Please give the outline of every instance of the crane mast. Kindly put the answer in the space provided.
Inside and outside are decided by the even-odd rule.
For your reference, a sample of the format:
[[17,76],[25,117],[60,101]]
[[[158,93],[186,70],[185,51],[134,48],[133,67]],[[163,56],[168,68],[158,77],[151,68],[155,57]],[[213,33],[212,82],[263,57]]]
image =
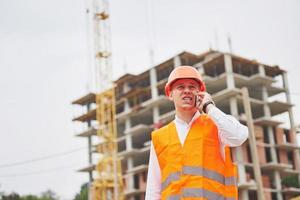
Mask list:
[[123,181],[120,161],[117,155],[117,136],[115,112],[115,90],[113,85],[112,76],[111,49],[109,4],[108,0],[87,0],[87,17],[91,34],[89,34],[90,46],[90,52],[93,52],[91,57],[92,61],[90,64],[92,65],[93,83],[95,84],[96,96],[96,118],[98,123],[97,132],[98,139],[97,150],[99,158],[96,168],[97,176],[93,181],[90,187],[90,200],[120,200],[124,199],[123,190]]

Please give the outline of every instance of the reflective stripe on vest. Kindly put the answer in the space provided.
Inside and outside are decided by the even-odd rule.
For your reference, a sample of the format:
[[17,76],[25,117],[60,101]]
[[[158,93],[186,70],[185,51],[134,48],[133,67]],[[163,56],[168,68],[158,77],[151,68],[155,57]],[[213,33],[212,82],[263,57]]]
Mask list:
[[212,192],[204,189],[192,188],[184,188],[183,191],[182,195],[172,195],[167,198],[167,200],[180,200],[182,196],[184,198],[191,197],[202,198],[206,198],[210,200],[235,200],[236,198],[227,198],[217,193]]
[[162,190],[164,190],[171,182],[176,181],[180,179],[180,175],[181,173],[179,172],[175,172],[177,173],[171,173],[167,178],[161,185]]
[[222,184],[226,186],[235,185],[233,186],[237,185],[236,182],[236,177],[234,176],[226,177],[219,173],[211,170],[200,167],[183,166],[183,168],[182,170],[184,175],[193,175],[202,176],[213,180]]
[[[234,185],[234,186],[238,185],[236,183],[236,177],[234,176],[229,177],[225,177],[221,174],[211,170],[199,167],[185,166],[184,166],[182,170],[182,174],[184,175],[188,175],[203,176],[203,177],[211,179],[217,182],[226,186]],[[162,182],[161,189],[164,190],[171,182],[175,181],[177,181],[181,178],[180,177],[181,172],[174,172],[176,173],[171,173],[163,183]]]

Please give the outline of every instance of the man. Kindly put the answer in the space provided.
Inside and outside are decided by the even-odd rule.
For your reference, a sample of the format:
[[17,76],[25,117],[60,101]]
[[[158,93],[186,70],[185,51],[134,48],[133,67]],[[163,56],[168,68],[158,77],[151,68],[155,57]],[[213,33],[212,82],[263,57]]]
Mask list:
[[237,199],[237,188],[236,184],[237,174],[235,165],[231,161],[230,151],[229,147],[233,147],[241,145],[248,138],[248,129],[231,116],[227,115],[217,108],[212,100],[211,95],[206,92],[204,83],[200,74],[195,68],[188,66],[181,66],[175,68],[171,73],[166,84],[165,89],[166,96],[174,103],[176,113],[174,121],[152,133],[152,139],[149,162],[146,195],[146,200],[212,199]]

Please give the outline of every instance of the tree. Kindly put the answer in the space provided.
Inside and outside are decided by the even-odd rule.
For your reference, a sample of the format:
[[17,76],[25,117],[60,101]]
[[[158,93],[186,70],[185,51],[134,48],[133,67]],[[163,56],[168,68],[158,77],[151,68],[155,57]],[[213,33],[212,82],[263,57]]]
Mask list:
[[74,200],[88,200],[88,183],[86,183],[82,185],[81,188],[80,193],[75,196]]
[[2,200],[21,200],[20,195],[18,193],[12,192],[11,194],[5,195],[3,192],[2,196]]
[[38,196],[29,194],[30,195],[21,196],[20,200],[40,200]]
[[59,200],[58,195],[54,192],[49,189],[49,190],[46,191],[42,193],[41,192],[41,196],[40,200]]
[[44,192],[39,196],[33,195],[32,194],[20,196],[18,193],[12,192],[11,194],[7,194],[1,193],[0,198],[2,200],[59,200],[58,196],[53,191],[49,190],[48,190]]
[[300,188],[300,186],[299,181],[297,176],[288,176],[283,178],[282,179],[282,185],[286,187],[291,187]]

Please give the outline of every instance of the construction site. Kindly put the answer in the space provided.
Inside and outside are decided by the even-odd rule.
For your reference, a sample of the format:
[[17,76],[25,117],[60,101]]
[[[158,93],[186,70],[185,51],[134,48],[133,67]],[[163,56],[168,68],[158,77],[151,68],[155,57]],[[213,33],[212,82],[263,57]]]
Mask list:
[[[128,73],[115,80],[111,78],[112,73],[110,43],[109,14],[107,1],[97,1],[98,5],[91,9],[87,9],[87,14],[94,28],[93,39],[94,48],[93,57],[95,64],[95,75],[96,91],[84,95],[71,102],[85,111],[72,120],[87,127],[84,131],[76,134],[88,143],[88,164],[77,171],[86,173],[89,178],[89,199],[94,200],[114,199],[141,200],[145,199],[148,165],[151,141],[151,132],[165,125],[174,120],[175,112],[173,103],[165,95],[165,87],[170,73],[174,68],[184,65],[192,66],[200,72],[206,85],[207,92],[212,95],[213,100],[218,108],[224,112],[233,116],[249,128],[249,139],[240,147],[232,148],[231,157],[237,167],[238,175],[238,187],[239,199],[246,200],[262,199],[269,200],[273,199],[285,200],[300,196],[299,180],[300,176],[300,168],[299,147],[296,140],[296,126],[293,118],[292,105],[288,83],[287,72],[278,66],[272,66],[233,54],[210,49],[200,55],[184,51],[156,65],[152,64],[147,70],[139,74],[132,74]],[[150,56],[153,55],[154,49],[150,49]]]
[[[297,147],[295,125],[293,120],[292,105],[289,95],[287,72],[276,66],[270,66],[231,54],[211,50],[202,54],[198,55],[187,52],[183,52],[140,74],[127,74],[114,81],[115,85],[115,121],[117,129],[117,155],[120,160],[123,183],[122,187],[125,199],[131,200],[144,199],[145,194],[151,137],[151,131],[168,123],[174,119],[175,113],[173,103],[164,95],[164,88],[169,74],[176,66],[187,65],[195,67],[202,75],[207,87],[207,92],[211,94],[217,106],[224,112],[232,115],[249,127],[253,127],[253,131],[249,129],[249,134],[254,134],[255,138],[254,142],[245,142],[241,147],[233,148],[232,157],[238,168],[238,182],[239,198],[244,200],[251,199],[259,199],[259,192],[263,194],[264,199],[289,199],[300,194],[300,187],[284,183],[291,177],[300,177],[299,145]],[[97,133],[97,111],[96,94],[90,93],[72,102],[86,108],[86,112],[72,120],[86,124],[87,130],[77,135],[89,141],[90,145],[89,153],[90,163],[78,171],[88,173],[91,182],[97,178],[97,160],[92,160],[92,154],[98,152],[99,145],[96,141]],[[248,100],[251,110],[251,120],[247,118],[243,101],[242,88],[247,88],[249,96]],[[284,121],[279,121],[273,117],[284,114],[289,117],[288,123],[290,128],[280,128]],[[285,100],[275,98],[281,94],[285,95]],[[259,155],[254,157],[253,153]],[[257,187],[262,184],[262,188]],[[255,173],[258,168],[259,172]]]
[[300,1],[271,0],[231,1],[122,0],[4,1],[0,5],[0,45],[1,134],[0,145],[0,200],[232,200],[300,200],[300,61],[297,57],[300,51]]

